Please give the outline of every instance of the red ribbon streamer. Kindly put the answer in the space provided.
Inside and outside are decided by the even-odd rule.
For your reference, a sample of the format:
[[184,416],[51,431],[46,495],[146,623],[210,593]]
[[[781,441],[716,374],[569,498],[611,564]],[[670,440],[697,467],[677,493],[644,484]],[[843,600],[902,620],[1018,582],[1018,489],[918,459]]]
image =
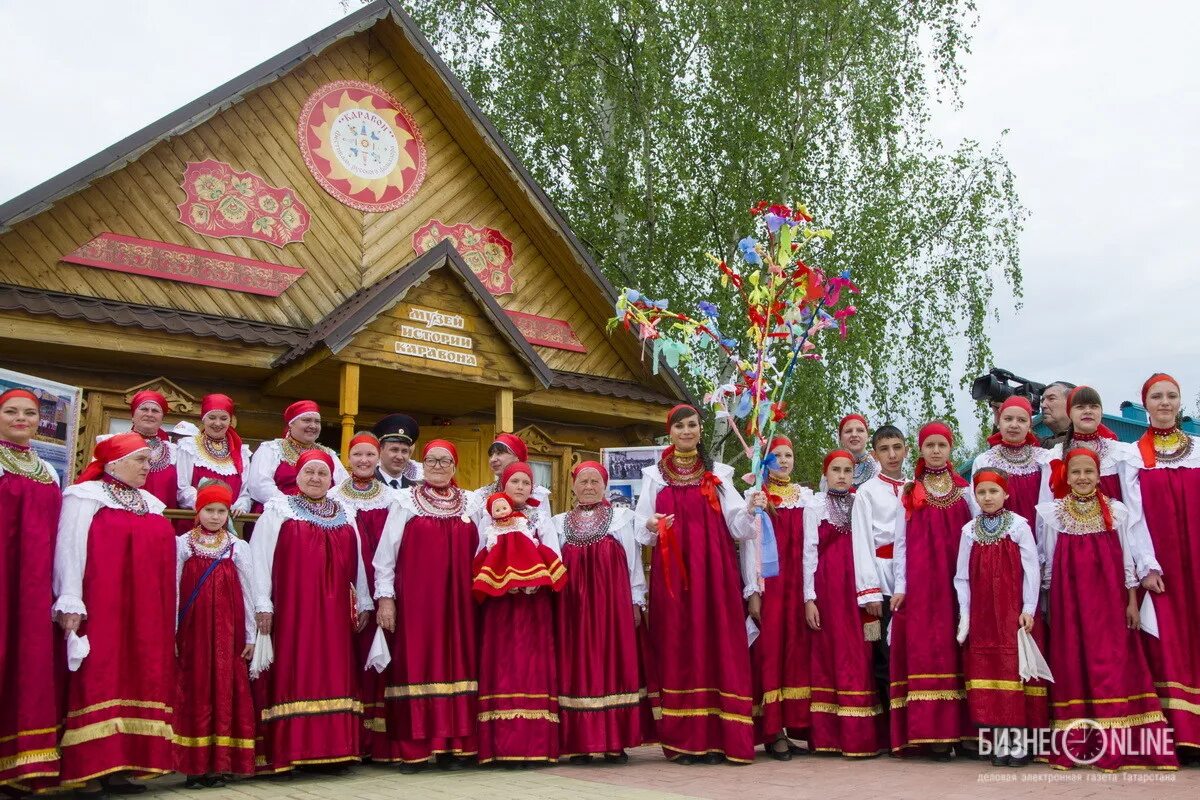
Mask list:
[[658,520],[658,541],[663,553],[663,563],[664,579],[668,593],[671,597],[675,596],[672,579],[672,567],[676,567],[681,577],[682,585],[685,590],[689,587],[686,570],[675,534],[673,529],[665,516]]

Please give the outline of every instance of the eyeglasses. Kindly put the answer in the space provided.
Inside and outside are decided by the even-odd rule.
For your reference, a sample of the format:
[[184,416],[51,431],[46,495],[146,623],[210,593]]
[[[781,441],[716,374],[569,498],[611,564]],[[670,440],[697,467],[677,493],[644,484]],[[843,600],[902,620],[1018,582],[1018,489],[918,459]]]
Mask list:
[[423,465],[428,468],[447,468],[453,466],[455,462],[452,458],[427,458],[423,460]]

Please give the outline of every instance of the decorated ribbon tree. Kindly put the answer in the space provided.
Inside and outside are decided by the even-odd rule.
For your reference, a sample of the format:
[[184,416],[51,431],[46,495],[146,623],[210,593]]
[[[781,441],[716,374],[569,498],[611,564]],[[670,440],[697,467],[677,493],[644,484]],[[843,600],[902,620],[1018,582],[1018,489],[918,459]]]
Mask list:
[[[760,203],[749,209],[756,231],[739,241],[733,265],[710,253],[708,257],[718,273],[713,277],[727,298],[699,300],[692,314],[672,310],[666,300],[654,300],[631,288],[624,289],[616,304],[617,316],[609,321],[609,331],[620,325],[638,336],[656,374],[663,363],[672,368],[684,365],[706,384],[705,404],[715,409],[718,418],[727,418],[752,466],[744,481],[759,490],[776,461],[767,448],[778,426],[787,419],[787,393],[802,361],[821,359],[816,343],[821,332],[835,328],[844,339],[849,318],[857,313],[848,296],[859,292],[848,270],[830,276],[815,265],[824,242],[832,237],[832,231],[816,226],[804,206]],[[762,574],[768,578],[777,573],[777,558],[769,517],[759,512]],[[733,306],[737,330],[722,332],[718,323],[721,307]]]

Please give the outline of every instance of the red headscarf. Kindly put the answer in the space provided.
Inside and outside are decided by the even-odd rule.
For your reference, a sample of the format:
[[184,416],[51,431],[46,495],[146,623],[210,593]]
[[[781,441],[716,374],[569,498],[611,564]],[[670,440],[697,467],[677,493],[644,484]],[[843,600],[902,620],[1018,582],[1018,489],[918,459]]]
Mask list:
[[594,461],[583,461],[572,469],[571,476],[573,481],[578,478],[579,474],[588,469],[592,469],[597,471],[601,477],[604,484],[607,485],[609,481],[609,473],[600,462]]
[[980,483],[989,482],[995,483],[1008,493],[1008,483],[1007,476],[998,470],[990,469],[981,469],[973,476],[973,486],[978,487]]
[[495,436],[493,444],[499,444],[508,449],[511,453],[517,457],[518,462],[525,462],[528,458],[528,450],[526,445],[521,438],[514,434],[506,433],[502,433]]
[[319,406],[316,402],[308,400],[301,400],[293,403],[286,408],[283,414],[284,425],[283,432],[283,438],[288,435],[290,424],[298,418],[306,414],[315,413],[319,415],[320,411]]
[[296,462],[295,469],[298,476],[306,464],[313,461],[320,461],[328,467],[330,474],[330,488],[333,487],[334,462],[330,455],[323,450],[315,447],[301,453]]
[[[1113,440],[1118,440],[1118,436],[1104,424],[1100,423],[1095,434],[1103,438]],[[1074,397],[1081,389],[1090,387],[1079,386],[1069,391],[1066,398],[1066,409],[1069,416]]]
[[32,400],[38,408],[40,413],[40,401],[32,392],[22,388],[12,388],[0,394],[0,408],[9,400],[18,397]]
[[[146,402],[152,402],[158,405],[161,411],[165,414],[169,409],[168,404],[165,398],[161,393],[151,390],[143,390],[134,394],[130,403],[130,408],[131,416],[139,406]],[[170,441],[170,436],[160,427],[155,436],[164,441]]]
[[435,448],[441,448],[447,450],[450,454],[455,465],[459,464],[459,459],[456,447],[453,443],[443,439],[436,439],[428,441],[423,447],[422,452],[422,459],[428,456],[431,450]]
[[227,507],[231,506],[233,501],[231,486],[220,481],[211,481],[200,487],[197,492],[195,507],[197,513],[210,504],[219,503]]
[[[524,474],[528,476],[532,484],[536,487],[536,483],[532,469],[527,463],[521,462],[515,462],[504,469],[501,475],[498,483],[498,487],[501,491],[505,491],[505,488],[509,480],[516,474]],[[531,491],[530,497],[526,500],[526,505],[530,507],[535,507],[540,505],[540,501],[534,498]]]
[[[906,511],[906,519],[911,519],[913,513],[921,508],[926,504],[927,498],[925,489],[921,479],[925,473],[927,468],[923,457],[919,457],[916,462],[913,481],[903,495],[902,502]],[[926,424],[918,432],[918,449],[931,435],[938,435],[943,436],[952,448],[954,440],[953,431],[942,422],[934,421]],[[948,471],[954,484],[961,488],[967,487],[969,483],[949,464]]]
[[145,438],[136,432],[130,431],[110,437],[96,444],[93,453],[93,459],[75,481],[79,483],[100,479],[104,473],[104,467],[108,464],[120,460],[148,447]]
[[[1098,473],[1101,468],[1101,461],[1096,452],[1086,448],[1074,448],[1067,453],[1064,459],[1056,459],[1051,462],[1050,487],[1054,498],[1063,498],[1071,491],[1067,478],[1068,468],[1071,460],[1077,457],[1085,456],[1091,459],[1095,464]],[[1113,529],[1113,520],[1108,499],[1097,486],[1096,495],[1107,530]]]
[[769,443],[767,450],[767,454],[773,452],[777,447],[782,446],[793,447],[791,441],[787,436],[779,435],[772,438]]
[[699,416],[699,413],[695,407],[689,404],[684,403],[682,404],[678,404],[671,408],[666,417],[666,429],[669,434],[672,423],[671,421],[677,412],[687,409],[694,413],[682,418],[685,419],[693,415]]
[[[235,414],[235,404],[231,398],[223,394],[210,394],[201,399],[201,421],[210,412],[216,410],[225,411],[232,418]],[[242,441],[240,436],[231,424],[226,430],[226,437],[228,441],[230,456],[239,475],[243,471],[242,454]]]
[[840,458],[848,459],[852,466],[855,462],[854,456],[848,451],[840,449],[829,452],[825,457],[823,461],[822,474],[826,473],[833,460]]
[[[1008,408],[1019,408],[1025,411],[1028,417],[1032,422],[1032,405],[1028,399],[1014,395],[1006,399],[1001,405],[997,414],[997,420]],[[988,445],[996,446],[1004,442],[1002,434],[998,431],[987,438]],[[1039,445],[1041,440],[1029,430],[1022,444]]]
[[380,442],[373,434],[366,432],[360,432],[350,440],[347,452],[359,444],[366,443],[373,446],[377,453],[380,449]]
[[838,434],[840,436],[845,426],[848,422],[856,420],[861,422],[865,428],[869,428],[868,422],[865,416],[857,413],[852,413],[842,418],[838,425]]
[[[1157,461],[1157,453],[1154,446],[1152,426],[1148,425],[1147,429],[1138,442],[1138,448],[1146,468],[1155,468]],[[1177,380],[1165,373],[1155,373],[1148,378],[1143,385],[1141,392],[1142,406],[1146,407],[1148,392],[1154,384],[1163,381],[1171,382],[1178,390],[1180,386]]]

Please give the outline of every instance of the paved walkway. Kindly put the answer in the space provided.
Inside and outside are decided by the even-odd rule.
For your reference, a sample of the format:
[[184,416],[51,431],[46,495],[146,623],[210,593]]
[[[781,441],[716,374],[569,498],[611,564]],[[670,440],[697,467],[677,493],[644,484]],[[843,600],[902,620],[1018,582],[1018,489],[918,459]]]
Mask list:
[[969,800],[1041,798],[1141,798],[1145,800],[1196,800],[1200,795],[1200,769],[1192,768],[1173,773],[1135,773],[1108,775],[1085,771],[1063,772],[1036,765],[1021,769],[994,768],[983,762],[965,760],[944,764],[883,758],[866,761],[847,761],[836,757],[806,756],[784,763],[761,758],[752,766],[681,766],[665,762],[656,748],[633,750],[629,765],[562,766],[521,771],[471,769],[456,773],[432,771],[412,776],[399,775],[395,768],[378,765],[357,766],[347,775],[334,778],[301,773],[288,780],[257,779],[237,782],[222,790],[187,791],[181,787],[182,778],[171,777],[152,782],[153,791],[143,796],[146,800],[172,800],[184,796],[199,800],[310,800],[329,797],[338,800],[480,799],[563,800],[631,800],[700,798],[707,800],[857,800],[870,797],[891,800]]

